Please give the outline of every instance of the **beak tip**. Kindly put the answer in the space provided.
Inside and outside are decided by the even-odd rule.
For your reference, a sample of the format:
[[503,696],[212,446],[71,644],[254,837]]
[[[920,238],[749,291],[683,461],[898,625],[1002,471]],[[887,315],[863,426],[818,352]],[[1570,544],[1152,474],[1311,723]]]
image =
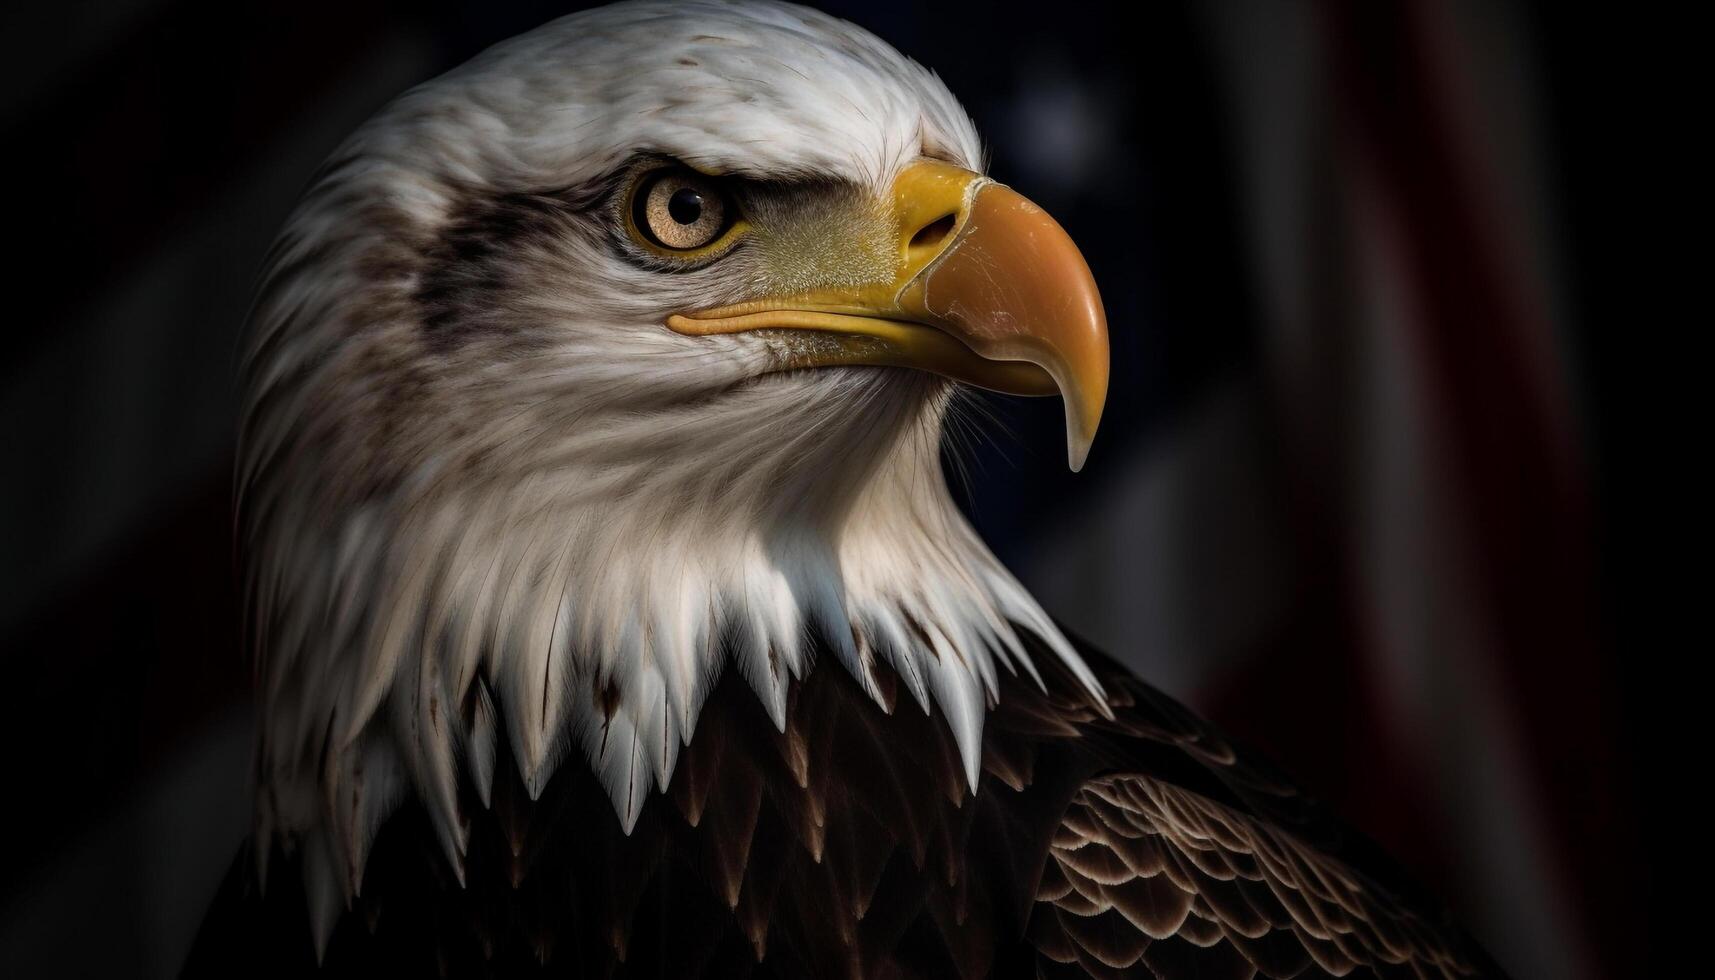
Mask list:
[[1069,469],[1075,473],[1080,472],[1085,464],[1101,421],[1103,404],[1105,400],[1105,383],[1101,387],[1097,395],[1092,399],[1088,388],[1079,385],[1069,377],[1061,386],[1065,415],[1065,426]]
[[1068,433],[1068,460],[1069,468],[1072,472],[1076,473],[1081,471],[1088,457],[1091,440],[1078,438],[1071,433]]

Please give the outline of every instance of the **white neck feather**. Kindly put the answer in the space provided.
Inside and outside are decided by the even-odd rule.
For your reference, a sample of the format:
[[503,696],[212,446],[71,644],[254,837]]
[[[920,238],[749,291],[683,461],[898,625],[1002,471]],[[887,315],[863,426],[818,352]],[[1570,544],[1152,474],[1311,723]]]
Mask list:
[[485,796],[494,777],[495,739],[505,737],[531,795],[539,793],[569,750],[579,751],[600,777],[627,832],[652,792],[668,786],[680,746],[691,742],[703,700],[724,668],[739,670],[776,726],[784,726],[788,684],[812,669],[811,650],[829,649],[878,701],[877,661],[890,665],[925,713],[938,710],[955,737],[972,790],[977,787],[984,715],[997,694],[997,669],[1035,671],[1013,624],[1039,635],[1095,693],[1100,687],[1040,607],[991,554],[950,500],[938,458],[941,423],[953,390],[941,380],[904,370],[854,369],[767,376],[724,394],[717,407],[698,402],[583,429],[534,426],[518,447],[527,469],[499,463],[486,480],[423,469],[401,500],[380,500],[354,510],[330,542],[304,533],[315,522],[279,521],[290,533],[265,536],[266,567],[281,578],[263,591],[293,600],[270,611],[262,751],[265,826],[324,846],[347,891],[355,890],[370,836],[406,791],[426,802],[455,868],[465,853],[455,789],[463,775]]

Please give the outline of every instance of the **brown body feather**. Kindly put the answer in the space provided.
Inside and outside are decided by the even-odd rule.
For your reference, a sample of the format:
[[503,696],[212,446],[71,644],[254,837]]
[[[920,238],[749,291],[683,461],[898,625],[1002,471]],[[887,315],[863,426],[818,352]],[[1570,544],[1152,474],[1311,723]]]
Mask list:
[[[585,766],[564,766],[534,802],[503,755],[488,806],[467,786],[460,804],[472,827],[464,885],[456,880],[424,812],[407,805],[380,832],[358,897],[333,934],[321,975],[925,977],[1037,976],[1252,977],[1496,975],[1488,959],[1363,841],[1186,710],[1086,646],[1082,652],[1108,691],[1115,717],[1108,721],[1046,651],[1036,651],[1047,688],[1007,675],[985,729],[982,786],[971,795],[950,733],[907,699],[885,714],[846,672],[826,663],[793,688],[786,732],[776,732],[744,682],[729,671],[717,687],[666,794],[649,800],[632,835],[623,835],[605,791]],[[317,972],[310,931],[289,856],[275,854],[265,893],[241,856],[203,930],[185,976],[291,976]]]

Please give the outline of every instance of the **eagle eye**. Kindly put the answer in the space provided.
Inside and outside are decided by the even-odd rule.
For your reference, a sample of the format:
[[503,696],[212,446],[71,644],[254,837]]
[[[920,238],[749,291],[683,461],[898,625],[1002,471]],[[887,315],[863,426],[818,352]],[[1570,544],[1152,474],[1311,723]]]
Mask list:
[[729,207],[725,196],[712,179],[690,171],[674,169],[651,175],[640,182],[633,196],[633,222],[636,229],[650,244],[672,251],[689,251],[704,247],[715,241],[729,225]]

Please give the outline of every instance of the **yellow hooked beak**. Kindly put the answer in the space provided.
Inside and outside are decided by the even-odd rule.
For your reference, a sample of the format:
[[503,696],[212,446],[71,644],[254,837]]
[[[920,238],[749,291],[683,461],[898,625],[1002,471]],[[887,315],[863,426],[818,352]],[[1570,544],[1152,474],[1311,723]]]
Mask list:
[[1109,354],[1104,308],[1083,256],[1057,222],[1021,195],[976,173],[939,162],[920,161],[906,168],[891,187],[897,232],[898,267],[891,279],[671,316],[666,326],[682,334],[707,335],[763,330],[812,331],[836,341],[795,356],[787,367],[861,365],[917,368],[1006,394],[1063,396],[1070,467],[1081,469],[1101,417],[1108,384]]

